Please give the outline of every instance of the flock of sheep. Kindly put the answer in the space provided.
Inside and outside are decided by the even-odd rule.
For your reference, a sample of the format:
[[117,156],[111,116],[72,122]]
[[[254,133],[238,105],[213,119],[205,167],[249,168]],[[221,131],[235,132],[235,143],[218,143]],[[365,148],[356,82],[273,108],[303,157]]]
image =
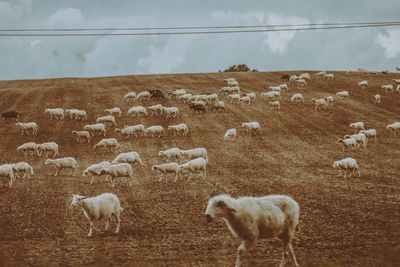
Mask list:
[[[298,203],[288,196],[276,195],[261,197],[244,197],[236,199],[227,195],[219,195],[209,199],[205,214],[208,222],[215,218],[223,218],[232,234],[243,240],[237,251],[236,267],[241,265],[241,256],[257,239],[264,238],[278,237],[284,242],[284,251],[280,266],[284,266],[289,253],[295,266],[299,266],[293,250],[292,241],[298,229],[300,212]],[[175,137],[186,136],[190,130],[186,123],[168,126],[167,131],[160,124],[146,127],[142,124],[126,125],[122,128],[117,128],[117,120],[124,114],[119,107],[104,110],[105,115],[96,118],[95,123],[83,125],[83,129],[75,129],[70,134],[79,144],[91,143],[94,137],[102,134],[103,138],[93,146],[93,151],[100,150],[106,153],[119,152],[123,145],[115,137],[105,138],[111,127],[114,127],[114,134],[118,134],[124,139],[150,136],[154,138],[171,133]],[[225,102],[220,99],[224,97],[232,104],[251,105],[257,97],[255,92],[242,93],[238,82],[233,77],[224,80],[228,84],[217,93],[190,94],[184,89],[175,89],[169,93],[171,98],[186,104],[193,110],[193,114],[204,113],[208,110],[221,112],[225,111]],[[193,173],[200,173],[205,179],[208,160],[208,154],[205,148],[180,149],[176,146],[163,151],[159,151],[158,156],[164,162],[152,166],[151,170],[160,173],[159,181],[167,180],[166,175],[172,174],[175,178],[175,182],[186,174],[189,181]],[[81,207],[85,216],[90,221],[89,238],[93,233],[93,224],[95,220],[106,219],[106,231],[113,216],[117,218],[116,234],[120,229],[120,215],[123,210],[119,198],[113,193],[104,193],[94,197],[73,194],[71,205]],[[137,152],[129,151],[117,155],[113,160],[90,164],[83,172],[82,176],[90,179],[90,184],[94,183],[94,178],[104,175],[112,180],[110,185],[114,188],[116,180],[124,178],[132,185],[135,164],[146,166]],[[55,158],[60,155],[58,143],[52,142],[39,144],[27,141],[15,149],[27,156],[45,156],[44,164],[55,167],[55,177],[64,169],[70,169],[72,177],[77,172],[78,161],[72,157]],[[337,140],[343,145],[343,151],[350,149],[356,150],[361,146],[366,150],[368,141],[373,138],[377,143],[377,129],[365,129],[364,122],[352,122],[349,126],[355,132]],[[147,107],[136,105],[127,110],[127,117],[165,116],[165,118],[180,118],[180,111],[178,107],[164,107],[160,103]],[[30,177],[34,175],[33,167],[25,162],[0,165],[0,177],[7,177],[11,188],[19,174]],[[87,121],[88,117],[86,110],[55,108],[51,108],[44,111],[50,120],[62,120]],[[280,100],[284,92],[290,91],[287,83],[274,86],[270,86],[269,91],[261,93],[260,97],[266,101],[272,110],[281,110]],[[350,97],[349,92],[344,90],[336,93],[336,96],[326,96],[311,100],[315,111],[332,107],[335,98],[345,99]],[[347,177],[347,171],[351,171],[350,176],[356,171],[360,174],[358,163],[354,158],[349,157],[333,162],[333,168],[339,169],[339,176]],[[124,100],[128,103],[142,99],[161,99],[167,96],[160,90],[150,90],[138,93],[132,91],[124,96]],[[311,81],[311,76],[308,72],[297,75],[285,75],[281,78],[297,87],[307,86]],[[38,134],[39,126],[34,122],[16,122],[16,127],[24,134],[34,136]],[[262,135],[261,127],[258,121],[248,121],[241,125],[250,136],[254,133]],[[222,139],[232,141],[236,140],[238,133],[237,128],[229,128]],[[303,94],[296,92],[289,98],[292,103],[297,104],[305,101]],[[322,78],[330,81],[334,79],[334,75],[323,71],[313,75],[317,78]],[[400,122],[395,122],[386,126],[395,133],[400,130]],[[392,92],[394,88],[392,84],[386,84],[381,87],[387,93]],[[381,96],[377,94],[372,97],[375,104],[381,104]],[[360,88],[369,87],[366,80],[359,83]],[[400,80],[393,79],[394,83],[398,84],[396,90],[400,92]]]

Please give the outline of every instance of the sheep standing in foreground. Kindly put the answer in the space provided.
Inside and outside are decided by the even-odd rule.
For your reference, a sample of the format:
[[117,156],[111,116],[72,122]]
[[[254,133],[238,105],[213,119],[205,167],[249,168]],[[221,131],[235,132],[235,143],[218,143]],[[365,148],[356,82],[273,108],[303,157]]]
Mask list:
[[90,132],[92,137],[94,136],[97,131],[97,135],[103,134],[104,137],[106,134],[106,128],[104,124],[102,123],[96,123],[98,124],[84,125],[83,129],[88,131]]
[[90,197],[72,194],[72,199],[71,206],[74,207],[78,206],[81,207],[85,217],[89,220],[90,226],[89,232],[87,236],[91,238],[94,226],[93,223],[95,220],[106,219],[106,223],[105,230],[108,230],[109,224],[113,214],[116,218],[117,222],[115,233],[118,234],[120,227],[120,221],[121,223],[120,214],[123,210],[123,209],[118,198],[115,194],[109,193],[104,193],[95,197]]
[[66,158],[48,159],[45,161],[45,165],[51,165],[56,167],[55,177],[56,176],[58,176],[59,172],[61,172],[62,169],[72,169],[72,176],[74,176],[76,171],[77,165],[77,161],[72,157],[64,157]]
[[106,168],[104,168],[100,171],[100,175],[107,174],[111,177],[112,185],[113,189],[115,185],[115,179],[117,178],[124,177],[128,179],[129,179],[129,183],[130,187],[132,185],[133,175],[133,169],[131,165],[127,163],[120,163],[116,164],[113,164]]
[[346,148],[353,148],[355,151],[357,148],[357,141],[353,138],[348,138],[346,139],[337,139],[339,140],[337,141],[343,145],[343,150],[344,152]]
[[157,113],[160,113],[161,116],[162,114],[162,110],[163,106],[161,104],[158,104],[145,108],[150,111],[150,117],[154,116],[152,115],[158,116],[160,114]]
[[[355,133],[357,134],[349,135],[345,135],[344,137],[345,139],[350,138],[351,138],[355,139],[357,143],[362,143],[364,148],[366,148],[367,140],[367,138],[365,134],[361,133]],[[358,144],[357,146],[359,146]]]
[[153,138],[158,134],[158,138],[160,138],[164,133],[165,135],[165,131],[163,127],[158,125],[154,125],[156,126],[151,126],[145,129],[145,135],[146,137],[148,133],[151,133]]
[[130,152],[120,153],[112,162],[113,164],[118,163],[128,163],[134,165],[132,164],[139,163],[141,166],[145,166],[138,153],[134,151]]
[[37,134],[38,129],[38,125],[34,122],[30,122],[26,123],[17,122],[15,125],[21,130],[21,135],[25,134],[23,133],[25,132],[28,136],[29,134],[29,130],[33,131],[32,132],[32,135],[36,136]]
[[39,157],[41,157],[44,151],[46,159],[48,156],[48,152],[53,152],[53,158],[60,155],[59,152],[59,148],[57,143],[53,142],[45,142],[47,143],[38,144],[37,147],[37,152]]
[[17,162],[19,163],[11,164],[10,164],[13,169],[15,177],[17,177],[17,174],[20,173],[24,173],[23,177],[21,178],[25,178],[27,175],[29,180],[34,174],[34,171],[31,165],[25,162]]
[[300,102],[304,102],[304,98],[302,94],[301,93],[297,93],[295,94],[291,97],[290,101],[295,103]]
[[181,154],[181,150],[179,148],[175,147],[163,151],[159,151],[159,157],[168,159],[167,160],[167,162],[169,162],[171,158],[176,158],[178,160],[180,158]]
[[17,152],[23,151],[21,152],[23,152],[25,156],[32,155],[36,154],[34,153],[38,154],[37,147],[38,145],[36,143],[32,142],[27,142],[29,143],[25,143],[18,147],[17,148]]
[[381,100],[381,95],[377,94],[373,96],[373,98],[374,104],[380,104]]
[[72,135],[75,135],[78,143],[82,143],[86,141],[88,142],[86,143],[90,143],[91,139],[91,135],[90,135],[89,131],[83,130],[85,131],[78,131],[74,130],[73,132],[72,130]]
[[[171,163],[166,163],[158,165],[153,165],[152,167],[152,171],[158,171],[162,174],[161,175],[159,179],[159,182],[161,182],[165,174],[171,173],[175,173],[175,183],[178,179],[179,176],[182,180],[181,172],[181,168],[180,165],[176,163],[170,162]],[[166,183],[167,182],[167,178],[165,178]]]
[[207,163],[205,159],[201,157],[194,159],[180,165],[181,170],[182,172],[186,170],[189,171],[188,181],[191,177],[191,174],[197,171],[203,172],[203,178],[206,178],[206,163]]
[[262,134],[260,126],[258,122],[244,122],[246,123],[242,123],[241,127],[246,129],[246,130],[249,136],[252,132],[255,131],[257,132],[258,131],[260,135]]
[[116,138],[105,138],[101,140],[95,145],[94,146],[94,151],[95,151],[99,148],[103,149],[108,149],[118,151],[120,147],[120,145],[117,140]]
[[359,122],[350,123],[349,127],[354,129],[355,134],[357,130],[365,130],[364,125],[364,123],[359,121]]
[[174,137],[179,136],[186,136],[189,130],[189,128],[186,123],[182,123],[177,125],[172,125],[168,126],[168,130],[171,131],[173,131]]
[[117,127],[116,121],[114,116],[110,115],[106,115],[108,116],[103,116],[96,119],[96,123],[110,123],[114,125],[114,127]]
[[105,161],[95,164],[93,164],[86,168],[83,172],[82,177],[85,178],[90,176],[91,178],[90,184],[92,184],[94,180],[94,176],[101,176],[100,172],[101,172],[102,169],[107,168],[112,165],[111,164],[111,163],[107,161]]
[[374,137],[376,143],[377,141],[377,133],[376,129],[370,129],[366,130],[361,130],[358,132],[364,134],[367,138]]
[[114,107],[110,109],[105,109],[104,112],[110,115],[113,115],[114,117],[114,114],[117,114],[119,118],[120,117],[122,116],[122,112],[120,108],[118,107]]
[[283,256],[279,267],[285,266],[287,258],[290,252],[295,267],[299,266],[294,253],[292,241],[298,229],[299,225],[300,209],[298,203],[289,196],[281,195],[272,195],[260,197],[242,197],[236,199],[228,195],[219,195],[209,199],[205,213],[207,222],[211,222],[215,218],[222,218],[233,235],[243,240],[237,250],[236,267],[241,266],[241,257],[246,250],[255,244],[258,239],[264,239],[277,237],[283,241],[284,246]]
[[64,118],[64,110],[61,108],[53,108],[51,109],[47,109],[45,110],[45,114],[51,115],[50,116],[50,120],[54,119],[53,118],[53,117],[57,120],[63,120]]
[[347,170],[351,170],[350,176],[349,176],[350,178],[356,169],[360,178],[360,175],[361,177],[358,165],[356,160],[350,157],[344,159],[336,161],[333,164],[333,168],[338,169],[339,169],[339,172],[338,177],[342,176],[341,175],[341,171],[343,170],[344,174],[344,178],[346,178],[346,172]]
[[397,132],[400,131],[400,122],[394,122],[394,123],[387,125],[386,128],[392,131],[395,136]]
[[237,134],[237,130],[234,128],[230,128],[232,129],[228,129],[225,134],[223,138],[225,139],[223,140],[230,140],[234,141],[236,138]]
[[[9,178],[9,187],[11,188],[13,184],[14,181],[15,183],[15,178],[13,169],[11,164],[2,164],[4,165],[0,165],[0,178],[2,177],[6,177]],[[0,180],[0,186],[2,186],[2,181]]]

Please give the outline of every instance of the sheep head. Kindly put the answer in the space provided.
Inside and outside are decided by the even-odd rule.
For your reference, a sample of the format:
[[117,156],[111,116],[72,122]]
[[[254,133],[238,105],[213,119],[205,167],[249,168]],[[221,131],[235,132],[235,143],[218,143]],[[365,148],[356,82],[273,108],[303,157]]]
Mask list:
[[208,201],[208,204],[206,209],[205,214],[207,221],[207,222],[211,222],[213,218],[219,217],[223,217],[225,218],[229,216],[229,214],[237,212],[234,206],[233,199],[228,195],[219,195],[212,198]]
[[88,198],[85,196],[77,195],[73,194],[72,196],[71,207],[73,207],[73,208],[81,204],[83,199]]

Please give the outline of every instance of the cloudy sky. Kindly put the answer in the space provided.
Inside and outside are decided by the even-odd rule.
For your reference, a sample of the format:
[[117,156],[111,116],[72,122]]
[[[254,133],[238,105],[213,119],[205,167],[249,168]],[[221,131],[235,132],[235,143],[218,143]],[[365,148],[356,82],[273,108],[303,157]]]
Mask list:
[[[362,67],[378,70],[388,69],[393,70],[396,65],[400,65],[400,27],[344,30],[231,34],[217,35],[95,37],[0,37],[0,79],[19,79],[61,77],[86,77],[151,73],[214,72],[233,64],[246,63],[251,67],[263,70],[323,69],[332,70],[341,70]],[[399,21],[400,0],[298,0],[294,1],[284,0],[276,1],[252,0],[106,0],[0,0],[0,29],[17,28],[148,27],[234,25],[278,24],[337,22]]]

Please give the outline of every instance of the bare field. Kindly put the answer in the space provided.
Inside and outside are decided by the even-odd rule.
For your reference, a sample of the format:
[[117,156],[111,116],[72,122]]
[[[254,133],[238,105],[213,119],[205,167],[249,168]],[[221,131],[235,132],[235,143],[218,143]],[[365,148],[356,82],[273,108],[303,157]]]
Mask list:
[[[32,164],[36,173],[32,180],[19,179],[10,190],[4,180],[0,192],[0,266],[117,266],[233,266],[239,241],[232,236],[222,220],[207,224],[203,214],[209,197],[225,192],[234,196],[250,195],[288,194],[299,202],[301,209],[301,229],[294,242],[294,249],[301,266],[400,266],[400,136],[393,136],[384,126],[399,119],[400,93],[385,94],[379,87],[395,78],[400,78],[399,74],[381,75],[347,75],[336,71],[333,82],[314,78],[305,89],[289,84],[289,93],[283,93],[280,111],[270,111],[266,101],[257,97],[255,104],[242,106],[227,103],[227,112],[193,116],[188,107],[174,100],[139,102],[145,106],[158,102],[167,106],[179,106],[181,113],[180,118],[127,118],[126,112],[130,106],[124,102],[123,95],[130,91],[140,91],[151,88],[160,88],[167,91],[177,88],[188,88],[192,92],[214,92],[224,86],[223,78],[235,77],[244,92],[254,91],[260,93],[272,85],[280,84],[281,72],[267,73],[236,73],[128,76],[103,78],[6,81],[0,82],[0,111],[13,110],[22,111],[21,121],[36,121],[40,127],[37,137],[20,136],[14,123],[0,120],[0,163],[26,161]],[[126,186],[121,180],[113,190],[109,182],[96,180],[93,185],[81,177],[81,171],[90,164],[115,158],[115,153],[93,153],[93,144],[102,138],[96,137],[91,144],[77,144],[70,131],[80,129],[88,122],[51,121],[44,115],[44,109],[55,107],[87,109],[90,123],[103,113],[103,109],[120,106],[124,113],[122,118],[117,118],[117,125],[142,123],[146,126],[158,124],[165,126],[186,121],[190,128],[188,137],[137,138],[127,141],[108,130],[107,137],[116,137],[124,143],[123,151],[137,150],[147,167],[135,167],[135,181],[132,187]],[[158,182],[158,175],[150,171],[150,166],[161,161],[158,157],[158,151],[175,146],[182,148],[205,147],[209,153],[208,177],[204,179]],[[79,209],[69,208],[71,194],[96,195],[104,192],[113,192],[120,198],[123,209],[120,235],[103,231],[104,223],[98,224],[92,238],[86,238],[88,223]],[[50,176],[42,158],[16,155],[16,147],[28,141],[40,142],[53,141],[59,143],[61,156],[74,156],[79,164],[78,176]],[[343,152],[336,140],[346,134],[352,133],[348,123],[363,120],[368,128],[376,128],[378,132],[378,143],[369,142],[366,150],[362,149],[356,152]],[[249,266],[278,266],[283,247],[279,240],[257,242],[245,260]],[[351,156],[358,160],[362,176],[344,179],[335,177],[337,173],[332,169],[332,161]],[[335,102],[333,108],[319,112],[314,112],[310,98],[333,94],[342,89],[350,91],[350,99]],[[243,121],[259,121],[264,135],[247,136],[240,126]],[[224,142],[222,137],[226,130],[236,126],[239,135],[237,142]],[[303,93],[306,100],[305,104],[291,104],[289,98],[295,92]],[[363,79],[368,79],[371,88],[360,90],[356,84]],[[382,94],[382,102],[379,106],[372,103],[372,96],[376,93]]]

